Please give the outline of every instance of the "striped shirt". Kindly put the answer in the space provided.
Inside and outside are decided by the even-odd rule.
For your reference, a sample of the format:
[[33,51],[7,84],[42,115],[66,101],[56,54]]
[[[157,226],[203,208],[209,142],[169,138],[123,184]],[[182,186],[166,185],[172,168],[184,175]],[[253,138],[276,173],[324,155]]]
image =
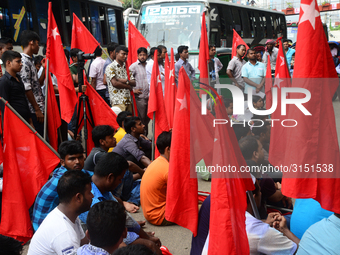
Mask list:
[[147,99],[149,98],[149,86],[147,78],[146,67],[146,65],[143,65],[138,59],[135,63],[131,64],[131,65],[129,68],[134,76],[136,81],[136,85],[135,89],[142,89],[142,94],[135,94],[136,98],[140,98]]

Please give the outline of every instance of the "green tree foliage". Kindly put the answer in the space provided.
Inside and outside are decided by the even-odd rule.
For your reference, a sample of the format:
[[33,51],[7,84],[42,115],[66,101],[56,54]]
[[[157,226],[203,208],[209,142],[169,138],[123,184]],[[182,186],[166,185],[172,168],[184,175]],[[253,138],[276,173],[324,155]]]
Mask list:
[[[145,1],[149,1],[147,0],[133,0],[133,8],[139,10],[141,6],[141,4]],[[131,7],[131,0],[123,0],[122,2],[124,10]]]

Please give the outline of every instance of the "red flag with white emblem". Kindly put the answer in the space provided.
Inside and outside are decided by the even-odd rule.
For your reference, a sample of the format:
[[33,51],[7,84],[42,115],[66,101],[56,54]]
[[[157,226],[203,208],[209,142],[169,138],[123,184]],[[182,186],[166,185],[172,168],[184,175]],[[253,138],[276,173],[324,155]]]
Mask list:
[[127,61],[127,65],[128,67],[133,63],[137,61],[138,57],[137,50],[141,47],[148,48],[150,44],[148,42],[133,24],[130,20],[129,22],[128,29],[128,46],[129,52]]
[[76,15],[77,14],[73,13],[73,19],[72,34],[71,49],[73,48],[77,48],[87,54],[88,53],[93,53],[97,47],[97,46],[101,45],[99,43],[90,32],[79,19]]
[[74,84],[72,78],[65,55],[60,35],[52,10],[52,4],[50,1],[49,5],[48,14],[47,44],[46,51],[46,58],[49,59],[49,71],[55,75],[57,79],[58,83],[59,94],[60,104],[61,118],[68,123],[70,122],[78,99],[74,88]]
[[165,73],[165,78],[168,84],[169,85],[165,86],[165,90],[164,101],[168,120],[170,129],[171,128],[173,128],[173,124],[174,114],[176,99],[177,87],[175,81],[175,73],[174,75],[175,70],[174,57],[174,52],[172,47],[171,49],[171,57],[169,71]]
[[233,28],[233,38],[232,51],[232,55],[231,59],[232,58],[237,55],[237,46],[243,44],[241,45],[245,45],[246,49],[246,52],[249,48],[248,45],[247,45],[235,30]]
[[190,178],[190,157],[194,150],[190,150],[190,92],[191,82],[183,67],[182,67],[179,72],[178,90],[176,98],[176,103],[171,146],[171,153],[169,165],[169,169],[167,189],[166,203],[165,218],[168,220],[188,229],[196,236],[197,234],[198,210],[198,187],[197,178]]
[[340,193],[340,157],[338,140],[332,98],[339,83],[334,64],[323,28],[316,0],[302,0],[300,7],[300,16],[296,50],[296,59],[294,69],[294,78],[292,87],[306,89],[310,94],[310,99],[306,101],[303,105],[306,110],[305,112],[293,105],[289,110],[287,119],[295,119],[298,123],[297,127],[287,129],[287,141],[285,157],[285,165],[296,167],[296,173],[283,173],[282,189],[282,193],[286,196],[298,198],[312,198],[318,201],[324,209],[332,211],[336,213],[340,213],[340,198],[338,194]]
[[[155,123],[154,143],[156,143],[158,136],[164,131],[169,131],[169,126],[168,121],[166,115],[165,107],[163,97],[162,85],[159,70],[157,59],[157,50],[155,50],[154,56],[154,60],[151,78],[149,101],[148,102],[148,111],[147,115],[151,120],[152,118]],[[155,153],[155,158],[160,155],[158,150],[156,146]],[[153,117],[155,112],[155,118]]]
[[33,235],[33,229],[30,218],[29,209],[33,204],[37,194],[48,179],[50,174],[60,162],[59,157],[46,146],[28,126],[24,123],[5,105],[3,143],[4,150],[3,179],[2,205],[0,229],[0,234],[12,237],[20,241],[27,242]]

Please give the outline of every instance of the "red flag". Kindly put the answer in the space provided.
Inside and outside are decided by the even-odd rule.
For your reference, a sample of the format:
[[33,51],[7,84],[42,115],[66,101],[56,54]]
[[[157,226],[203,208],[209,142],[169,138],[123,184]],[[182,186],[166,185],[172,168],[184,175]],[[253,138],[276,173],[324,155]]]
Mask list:
[[58,149],[58,129],[61,125],[61,122],[59,110],[56,99],[52,81],[50,74],[48,74],[48,90],[47,113],[48,129],[48,133],[49,141],[52,147],[57,151]]
[[[249,247],[246,230],[245,221],[245,214],[247,207],[247,202],[246,191],[255,189],[249,173],[227,172],[212,172],[211,193],[210,220],[209,233],[209,255],[220,254],[222,250],[226,254],[249,254]],[[229,125],[216,125],[215,130],[215,137],[213,162],[218,166],[237,169],[247,165],[239,148],[237,139],[233,130]],[[228,115],[223,104],[218,102],[215,106],[216,114],[216,119],[226,119],[229,121]]]
[[52,2],[49,3],[48,18],[47,40],[46,57],[49,60],[49,68],[50,72],[54,74],[58,80],[58,84],[60,104],[61,118],[68,123],[70,122],[78,99],[77,98],[72,78],[65,55],[59,31],[52,12]]
[[247,45],[235,30],[233,28],[233,38],[232,51],[232,55],[231,59],[232,58],[237,55],[237,46],[241,44],[245,45],[246,49],[246,52],[249,48],[248,45]]
[[[166,113],[164,104],[162,86],[157,59],[157,49],[154,54],[154,60],[152,73],[151,77],[150,92],[148,104],[148,117],[154,121],[155,121],[155,126],[154,141],[156,144],[157,137],[164,131],[169,131],[169,125],[166,117]],[[156,147],[155,152],[155,158],[159,156],[158,150]],[[155,120],[154,117],[154,112],[155,114]]]
[[4,117],[4,168],[2,202],[2,214],[0,226],[0,234],[9,236],[21,241],[26,242],[33,236],[33,229],[29,214],[29,209],[32,205],[38,192],[48,179],[49,175],[61,160],[37,137],[36,133],[32,131],[6,106]]
[[[174,52],[172,47],[171,50],[171,55],[170,66],[167,73],[167,69],[165,69],[165,82],[166,80],[164,99],[165,107],[170,128],[173,128],[173,121],[175,108],[176,98],[177,88],[175,80],[175,71],[174,56]],[[164,65],[167,66],[167,64]]]
[[206,26],[205,18],[205,14],[203,11],[202,17],[201,32],[201,36],[199,52],[199,61],[198,68],[200,71],[200,78],[209,78],[207,61],[210,59],[209,54],[209,46],[208,42]]
[[[94,146],[92,138],[92,124],[95,126],[102,125],[108,125],[112,126],[115,130],[119,128],[119,126],[116,120],[117,117],[113,110],[111,109],[103,99],[96,91],[88,82],[84,75],[84,84],[88,86],[85,93],[88,97],[92,116],[86,104],[87,116],[87,127],[88,131],[87,150],[87,154],[89,154]],[[83,122],[79,123],[78,134],[84,125],[83,120],[84,113],[82,107],[81,110],[79,120]],[[91,121],[91,115],[93,119],[93,124]]]
[[165,81],[164,92],[164,97],[165,97],[167,92],[170,78],[169,76],[170,68],[169,58],[167,53],[165,53],[164,70]]
[[266,103],[266,108],[267,110],[271,108],[272,104],[272,94],[271,90],[273,86],[271,73],[270,56],[268,55],[267,65],[265,85]]
[[128,31],[128,46],[129,52],[127,62],[127,66],[129,66],[136,61],[137,61],[138,57],[137,50],[141,47],[148,48],[150,44],[148,42],[133,24],[130,20],[129,22]]
[[190,178],[190,156],[191,152],[190,147],[190,89],[191,85],[190,80],[182,66],[179,72],[178,92],[176,98],[176,104],[172,137],[171,155],[169,165],[168,184],[167,189],[165,218],[168,220],[188,229],[196,236],[197,234],[198,212],[198,187],[197,178]]
[[[340,163],[340,158],[334,111],[332,103],[332,98],[338,86],[338,80],[334,65],[322,24],[316,1],[302,0],[301,5],[299,27],[296,50],[296,60],[294,68],[294,80],[292,86],[307,89],[311,95],[311,99],[302,105],[312,114],[307,116],[294,106],[288,111],[287,119],[295,119],[298,123],[297,127],[287,129],[287,141],[285,157],[285,165],[296,164],[298,172],[294,173],[283,173],[282,192],[286,196],[298,198],[312,198],[318,201],[324,209],[329,210],[336,213],[340,213],[340,181],[339,177]],[[286,178],[287,176],[296,178]],[[313,55],[309,54],[313,51]]]
[[74,12],[73,14],[72,36],[71,46],[71,50],[73,48],[77,48],[84,52],[85,53],[93,53],[97,47],[101,45],[99,43],[79,19]]

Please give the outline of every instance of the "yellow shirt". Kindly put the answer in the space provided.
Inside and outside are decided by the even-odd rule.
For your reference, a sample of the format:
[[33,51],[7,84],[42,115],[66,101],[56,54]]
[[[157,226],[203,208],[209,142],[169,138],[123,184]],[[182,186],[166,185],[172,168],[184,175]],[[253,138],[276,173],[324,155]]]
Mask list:
[[[123,137],[124,137],[126,133],[124,129],[120,127],[114,136],[116,139],[116,143],[118,144]],[[114,147],[110,148],[108,152],[112,152],[113,148]]]

